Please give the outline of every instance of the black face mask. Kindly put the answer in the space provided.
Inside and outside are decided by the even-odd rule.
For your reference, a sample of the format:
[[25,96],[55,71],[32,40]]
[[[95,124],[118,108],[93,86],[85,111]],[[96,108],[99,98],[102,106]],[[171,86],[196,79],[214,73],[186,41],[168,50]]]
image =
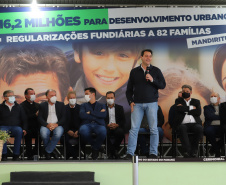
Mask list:
[[184,97],[185,99],[190,97],[190,93],[183,92],[182,95],[183,99]]

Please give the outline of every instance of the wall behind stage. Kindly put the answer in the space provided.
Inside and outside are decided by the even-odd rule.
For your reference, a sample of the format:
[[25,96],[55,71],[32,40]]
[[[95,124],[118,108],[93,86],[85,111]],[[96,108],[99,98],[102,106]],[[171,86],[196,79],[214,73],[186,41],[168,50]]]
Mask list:
[[151,48],[153,52],[153,64],[161,69],[165,77],[167,85],[165,89],[159,91],[159,104],[162,108],[165,118],[165,125],[166,135],[170,140],[170,132],[167,133],[168,112],[183,84],[190,84],[193,88],[192,97],[200,99],[202,106],[209,104],[209,97],[212,90],[220,93],[223,102],[225,98],[226,80],[226,69],[224,52],[226,40],[225,28],[226,10],[221,8],[131,8],[97,9],[42,9],[36,12],[32,12],[28,9],[9,8],[0,10],[0,94],[7,89],[11,89],[15,91],[17,101],[21,103],[24,99],[23,92],[28,87],[35,88],[38,103],[46,100],[44,92],[51,87],[57,91],[58,100],[64,101],[68,89],[76,90],[78,103],[84,103],[84,88],[90,86],[96,87],[97,93],[97,100],[105,104],[105,93],[110,90],[116,91],[116,103],[123,105],[125,110],[127,121],[127,130],[130,126],[130,109],[125,96],[126,86],[130,70],[140,64],[140,51],[145,48]]

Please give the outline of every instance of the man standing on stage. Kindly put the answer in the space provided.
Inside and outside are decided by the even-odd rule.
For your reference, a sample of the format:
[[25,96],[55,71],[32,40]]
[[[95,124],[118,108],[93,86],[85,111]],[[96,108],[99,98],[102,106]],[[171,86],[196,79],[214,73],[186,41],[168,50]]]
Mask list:
[[152,55],[152,50],[146,49],[141,52],[141,56],[142,64],[139,66],[131,70],[126,93],[127,99],[131,107],[131,128],[129,132],[128,146],[127,153],[125,159],[131,159],[134,154],[136,147],[137,143],[137,139],[138,133],[144,113],[146,113],[147,117],[148,124],[150,129],[150,143],[149,158],[157,158],[158,152],[158,145],[159,139],[157,126],[158,96],[158,89],[164,89],[166,85],[165,80],[162,73],[160,69],[156,67],[151,65]]

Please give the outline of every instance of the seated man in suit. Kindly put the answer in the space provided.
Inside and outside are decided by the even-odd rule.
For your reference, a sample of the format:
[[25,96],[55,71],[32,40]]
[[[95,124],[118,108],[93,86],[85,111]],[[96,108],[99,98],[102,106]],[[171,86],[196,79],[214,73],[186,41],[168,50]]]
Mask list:
[[[63,127],[66,121],[66,114],[65,107],[64,103],[56,101],[57,99],[56,95],[56,91],[52,89],[50,89],[46,91],[46,96],[48,101],[40,104],[39,114],[38,115],[38,119],[41,125],[40,132],[40,134],[44,144],[45,150],[46,159],[49,160],[51,159],[51,153],[55,159],[58,159],[57,155],[54,150],[64,131]],[[52,131],[52,137],[50,141],[50,135]]]
[[[107,129],[107,134],[108,140],[107,138],[108,144],[107,142],[109,153],[109,159],[114,159],[112,158],[119,159],[118,150],[122,141],[124,137],[125,120],[125,116],[123,107],[121,105],[115,104],[115,94],[113,91],[109,91],[106,93],[107,109],[107,117],[105,118],[105,122]],[[111,139],[111,136],[113,136],[113,139]]]
[[[148,157],[149,155],[149,149],[146,143],[146,136],[148,135],[142,135],[142,133],[150,133],[150,130],[148,125],[147,116],[144,114],[143,120],[142,120],[138,135],[138,143],[140,146],[140,153],[142,156],[144,155]],[[157,119],[158,117],[158,124],[157,126],[159,134],[159,141],[162,141],[164,133],[162,127],[162,126],[164,123],[164,116],[162,110],[160,106],[158,106]]]
[[[202,122],[200,118],[201,112],[201,108],[200,101],[191,97],[192,91],[192,87],[189,85],[183,85],[182,88],[182,98],[180,98],[176,99],[175,104],[176,105],[175,110],[175,115],[174,122],[175,126],[179,132],[180,139],[182,144],[182,147],[184,151],[184,157],[196,157],[198,148],[199,140],[202,138],[203,134]],[[191,140],[189,141],[188,133],[193,133]]]
[[[13,153],[13,160],[16,161],[21,160],[19,159],[21,143],[22,135],[26,135],[27,125],[27,119],[24,110],[15,100],[14,92],[11,90],[7,90],[3,92],[3,94],[4,100],[2,104],[0,104],[0,130],[2,130],[10,132],[13,137],[15,137]],[[7,145],[6,142],[3,146],[2,158],[2,162],[7,160]]]
[[[98,103],[96,100],[96,91],[94,88],[90,87],[85,89],[85,98],[87,102],[88,103],[83,103],[80,108],[80,117],[82,120],[82,124],[79,130],[80,136],[81,134],[81,139],[84,144],[88,143],[91,145],[92,149],[92,159],[95,160],[99,157],[98,156],[100,148],[106,137],[106,133],[105,120],[107,114],[106,111],[106,106],[103,104]],[[92,133],[93,133],[97,134],[95,138],[92,137]]]
[[[27,134],[25,137],[26,151],[28,161],[33,159],[33,155],[37,155],[38,151],[38,135],[40,127],[39,124],[37,117],[38,117],[39,104],[35,102],[34,102],[36,98],[34,89],[30,88],[27,88],[24,93],[25,97],[26,100],[24,101],[20,104],[24,109],[27,116],[28,122],[28,127]],[[35,146],[34,150],[32,150],[32,138],[35,138]]]
[[66,136],[65,134],[66,144],[66,150],[67,154],[66,155],[66,159],[68,159],[71,157],[73,157],[73,159],[77,159],[78,155],[78,142],[79,144],[78,137],[78,132],[80,125],[80,119],[79,115],[80,109],[80,105],[76,104],[76,92],[74,91],[69,91],[67,95],[67,98],[69,102],[66,106],[65,104],[66,112],[66,120],[65,130]]
[[[204,106],[204,114],[205,118],[204,127],[204,132],[208,140],[211,144],[213,148],[214,154],[215,152],[215,157],[220,157],[220,148],[223,143],[223,140],[222,135],[223,137],[221,126],[220,128],[220,124],[219,107],[220,97],[218,93],[212,92],[210,98],[210,102],[212,102],[208,105]],[[216,136],[220,136],[221,139],[217,142],[216,140]]]

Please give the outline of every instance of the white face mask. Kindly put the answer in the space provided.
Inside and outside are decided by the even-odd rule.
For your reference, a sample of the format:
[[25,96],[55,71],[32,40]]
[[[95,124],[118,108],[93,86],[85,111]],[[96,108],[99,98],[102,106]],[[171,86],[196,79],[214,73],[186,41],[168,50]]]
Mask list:
[[75,105],[76,103],[76,99],[69,99],[69,104],[71,105]]
[[85,100],[88,102],[91,100],[90,95],[85,95]]
[[107,104],[112,105],[114,104],[114,99],[107,99]]
[[36,99],[36,95],[30,95],[30,101],[32,101],[32,102]]
[[218,102],[218,98],[216,97],[212,97],[211,96],[210,101],[212,104],[216,104]]
[[15,96],[10,96],[8,102],[9,100],[9,103],[13,104],[15,101]]
[[57,99],[57,98],[58,97],[54,96],[50,98],[51,103],[55,104]]

